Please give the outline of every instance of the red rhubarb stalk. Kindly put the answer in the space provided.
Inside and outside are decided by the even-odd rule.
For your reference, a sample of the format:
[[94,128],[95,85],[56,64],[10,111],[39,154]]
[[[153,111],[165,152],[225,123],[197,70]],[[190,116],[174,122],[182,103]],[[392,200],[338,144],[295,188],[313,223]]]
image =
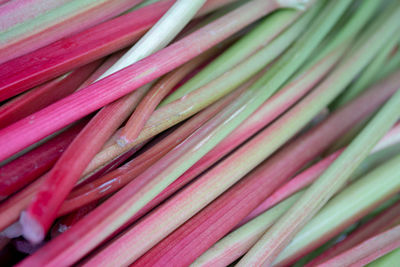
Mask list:
[[[99,23],[103,22],[116,16],[144,0],[90,0],[88,1],[72,0],[33,19],[17,25],[4,32],[0,33],[0,64],[33,51],[67,36],[89,28]],[[4,92],[1,90],[0,99],[4,99]]]
[[255,0],[246,4],[175,43],[160,51],[130,66],[83,89],[8,127],[0,131],[0,145],[2,149],[0,153],[0,160],[3,160],[47,135],[109,103],[129,93],[192,59],[247,25],[271,11],[271,3],[260,0]]
[[396,203],[391,207],[386,210],[358,228],[343,240],[327,250],[319,256],[307,264],[306,266],[315,266],[324,262],[344,252],[361,243],[365,240],[371,238],[371,237],[384,231],[388,226],[400,219],[400,203]]
[[86,122],[85,121],[74,126],[47,142],[0,168],[0,198],[3,199],[9,196],[28,184],[51,168],[56,161],[66,149],[75,137],[83,127]]
[[354,247],[344,252],[333,258],[317,265],[321,267],[340,266],[344,266],[361,267],[390,252],[394,250],[400,246],[400,224],[382,233],[376,235],[366,240]]
[[102,60],[98,60],[94,62],[79,68],[69,73],[37,87],[7,102],[0,107],[0,128],[3,128],[37,111],[59,100],[75,91],[92,73],[97,67],[101,64]]
[[[149,28],[155,24],[174,2],[173,0],[164,0],[150,5],[102,23],[93,27],[62,39],[30,53],[9,61],[0,65],[0,92],[13,92],[20,93],[74,69],[96,60],[130,45],[139,39]],[[209,0],[200,11],[197,15],[199,16],[207,13],[222,5],[234,1],[232,0]]]

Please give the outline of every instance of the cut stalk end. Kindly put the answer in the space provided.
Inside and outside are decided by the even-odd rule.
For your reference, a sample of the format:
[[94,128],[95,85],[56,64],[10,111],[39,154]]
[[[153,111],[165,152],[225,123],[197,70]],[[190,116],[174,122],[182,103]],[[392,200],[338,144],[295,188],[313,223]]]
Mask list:
[[20,223],[19,222],[15,222],[4,230],[3,233],[7,238],[16,238],[22,235],[22,227]]
[[22,227],[22,233],[23,237],[33,244],[37,244],[43,241],[45,236],[45,230],[39,222],[27,212],[22,212],[21,215],[20,220],[19,222]]

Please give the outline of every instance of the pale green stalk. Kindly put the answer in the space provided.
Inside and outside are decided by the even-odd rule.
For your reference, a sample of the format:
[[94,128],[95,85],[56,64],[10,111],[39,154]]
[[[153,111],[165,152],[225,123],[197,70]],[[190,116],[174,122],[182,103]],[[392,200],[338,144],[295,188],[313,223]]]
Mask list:
[[366,267],[390,267],[397,266],[400,261],[400,248],[397,249],[385,255],[366,265]]
[[178,0],[148,32],[128,51],[110,68],[96,80],[99,80],[128,66],[153,53],[165,47],[186,25],[193,17],[205,2],[207,0],[194,0],[190,1],[182,0]]
[[200,88],[186,95],[184,101],[178,100],[156,110],[149,119],[136,140],[122,147],[116,144],[108,147],[101,151],[94,159],[86,170],[87,173],[107,163],[112,159],[125,152],[136,145],[161,132],[191,116],[219,99],[229,93],[266,67],[273,60],[286,50],[301,33],[312,19],[318,10],[316,6],[275,39],[268,45],[240,64],[211,82]]
[[212,62],[163,101],[159,106],[163,106],[174,101],[191,92],[205,85],[213,80],[244,60],[256,51],[269,43],[283,30],[301,14],[299,11],[291,10],[279,10],[266,18],[250,32],[243,37]]
[[376,82],[380,71],[386,63],[389,55],[397,43],[397,38],[392,38],[379,53],[374,59],[365,69],[362,73],[352,85],[344,91],[344,93],[335,100],[330,107],[331,109],[335,109],[339,108],[347,103],[356,97],[364,90],[373,83]]

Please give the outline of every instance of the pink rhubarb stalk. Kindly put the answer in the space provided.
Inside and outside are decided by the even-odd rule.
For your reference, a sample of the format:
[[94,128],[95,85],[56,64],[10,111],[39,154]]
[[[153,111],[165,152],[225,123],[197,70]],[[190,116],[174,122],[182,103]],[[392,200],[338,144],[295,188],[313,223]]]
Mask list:
[[8,157],[49,134],[103,106],[131,92],[192,59],[247,25],[278,7],[268,2],[261,0],[253,0],[202,28],[177,42],[154,54],[65,98],[30,116],[0,131],[0,145],[2,149],[0,153],[0,161]]
[[92,73],[97,67],[101,64],[102,60],[98,60],[94,62],[79,68],[69,73],[37,87],[7,102],[0,107],[0,128],[3,128],[33,113],[74,92]]
[[362,267],[380,257],[392,251],[400,246],[400,224],[382,233],[376,235],[366,240],[354,247],[348,250],[329,260],[317,265],[321,267],[342,266]]
[[6,198],[34,180],[35,179],[51,168],[56,161],[66,149],[75,137],[83,127],[86,122],[86,120],[74,126],[42,145],[5,165],[0,168],[0,199]]
[[[144,0],[93,0],[82,2],[79,0],[72,0],[31,20],[19,24],[0,34],[2,38],[0,40],[0,64],[33,51],[67,36],[89,28],[99,23],[103,22],[116,16]],[[3,90],[0,95],[3,100]]]

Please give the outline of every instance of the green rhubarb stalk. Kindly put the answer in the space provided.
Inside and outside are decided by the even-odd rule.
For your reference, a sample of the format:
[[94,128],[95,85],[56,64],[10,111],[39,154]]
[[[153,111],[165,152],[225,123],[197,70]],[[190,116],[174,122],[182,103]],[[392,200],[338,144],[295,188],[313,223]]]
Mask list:
[[[388,102],[360,134],[341,155],[315,183],[311,186],[297,203],[272,227],[242,259],[237,266],[247,266],[259,264],[272,264],[280,253],[295,235],[329,199],[334,193],[342,187],[354,170],[366,156],[375,144],[396,121],[400,115],[400,90]],[[386,34],[399,29],[400,23],[397,19],[400,14],[400,8],[397,8],[385,21],[379,28],[382,32],[386,31]],[[360,42],[366,42],[362,38]],[[374,27],[373,30],[378,30]]]
[[110,68],[97,80],[99,80],[126,67],[151,54],[161,49],[171,42],[175,37],[194,16],[204,3],[207,0],[191,0],[193,1],[178,0],[150,30],[127,52]]
[[379,72],[383,67],[386,63],[389,55],[393,50],[393,49],[397,44],[398,39],[393,38],[385,45],[379,53],[374,59],[365,69],[362,73],[352,85],[344,91],[344,93],[337,98],[330,106],[331,109],[335,109],[339,108],[353,99],[361,93],[365,89],[373,83],[376,82],[379,76]]
[[202,70],[173,93],[164,100],[159,106],[163,106],[174,101],[191,92],[205,85],[235,66],[264,46],[273,40],[276,36],[301,15],[301,12],[289,9],[287,10],[280,10],[263,19],[252,31],[247,34],[228,49],[221,55]]

